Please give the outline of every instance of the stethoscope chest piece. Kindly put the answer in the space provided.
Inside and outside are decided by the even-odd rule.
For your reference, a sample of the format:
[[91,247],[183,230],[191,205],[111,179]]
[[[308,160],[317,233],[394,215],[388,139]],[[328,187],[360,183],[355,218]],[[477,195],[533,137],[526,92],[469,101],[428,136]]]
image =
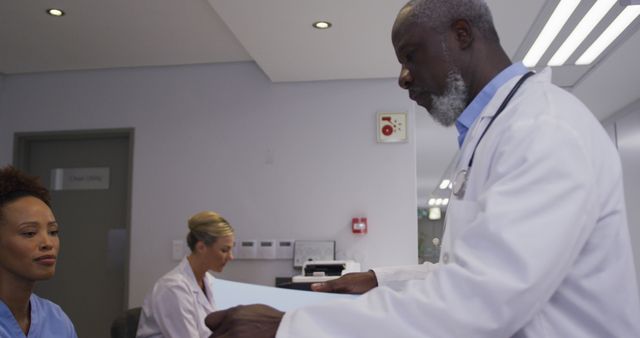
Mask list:
[[464,196],[466,185],[468,169],[463,169],[458,172],[455,176],[452,185],[452,191],[453,195],[460,199],[462,199]]

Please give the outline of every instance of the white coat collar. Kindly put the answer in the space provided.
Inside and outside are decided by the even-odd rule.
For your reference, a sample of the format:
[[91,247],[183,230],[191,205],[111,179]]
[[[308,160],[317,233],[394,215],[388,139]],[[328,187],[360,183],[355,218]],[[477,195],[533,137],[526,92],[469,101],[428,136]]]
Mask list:
[[[516,76],[505,83],[498,89],[493,97],[473,123],[460,149],[460,155],[456,166],[457,170],[467,165],[473,149],[478,141],[479,136],[497,111],[499,107],[514,86],[519,81],[520,77]],[[527,82],[545,82],[549,83],[551,79],[551,67],[546,67],[527,80]],[[526,86],[526,81],[522,86]]]
[[178,267],[180,271],[187,279],[189,287],[192,293],[197,299],[201,305],[210,307],[214,305],[213,295],[210,286],[212,285],[214,277],[208,272],[205,273],[204,279],[203,283],[206,291],[206,295],[203,293],[198,284],[193,271],[187,257],[185,257],[180,263]]
[[[509,93],[520,79],[521,77],[518,76],[511,79],[501,86],[496,92],[496,93],[481,113],[479,117],[475,122],[474,125],[482,118],[494,116],[498,109],[501,104]],[[551,67],[546,67],[526,81],[539,82],[537,81],[546,82],[551,82]]]

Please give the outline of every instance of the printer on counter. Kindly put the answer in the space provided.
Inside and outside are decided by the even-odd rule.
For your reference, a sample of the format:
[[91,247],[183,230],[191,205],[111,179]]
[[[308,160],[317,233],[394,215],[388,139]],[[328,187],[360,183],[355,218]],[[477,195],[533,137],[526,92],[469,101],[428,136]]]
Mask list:
[[355,272],[360,272],[360,264],[353,261],[343,260],[337,261],[308,261],[303,263],[302,270],[302,275],[294,276],[293,275],[291,283],[310,283],[321,282],[337,278],[348,273]]

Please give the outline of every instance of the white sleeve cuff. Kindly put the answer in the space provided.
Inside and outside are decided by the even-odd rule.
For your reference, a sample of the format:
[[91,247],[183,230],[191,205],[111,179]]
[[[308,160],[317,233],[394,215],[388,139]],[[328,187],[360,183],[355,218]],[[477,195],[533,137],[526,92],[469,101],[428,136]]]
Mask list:
[[419,265],[401,266],[381,267],[372,269],[376,275],[377,281],[379,286],[387,286],[392,287],[400,282],[404,282],[412,280],[424,279],[429,274],[437,268],[438,264],[427,262]]

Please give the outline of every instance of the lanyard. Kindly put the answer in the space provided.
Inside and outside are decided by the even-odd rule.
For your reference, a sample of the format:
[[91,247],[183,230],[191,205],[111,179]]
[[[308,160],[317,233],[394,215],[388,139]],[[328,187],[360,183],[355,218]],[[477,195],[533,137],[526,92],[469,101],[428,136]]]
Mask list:
[[456,197],[463,198],[468,174],[471,169],[476,151],[482,139],[495,120],[502,112],[523,83],[526,79],[535,74],[532,70],[523,75],[508,94],[481,134],[473,150],[467,168],[457,173],[453,181],[452,192]]

